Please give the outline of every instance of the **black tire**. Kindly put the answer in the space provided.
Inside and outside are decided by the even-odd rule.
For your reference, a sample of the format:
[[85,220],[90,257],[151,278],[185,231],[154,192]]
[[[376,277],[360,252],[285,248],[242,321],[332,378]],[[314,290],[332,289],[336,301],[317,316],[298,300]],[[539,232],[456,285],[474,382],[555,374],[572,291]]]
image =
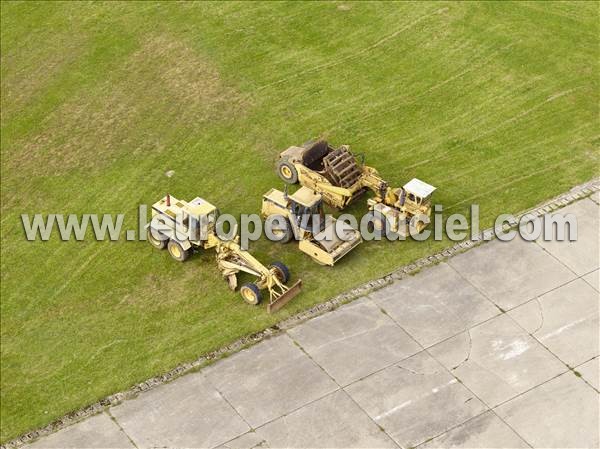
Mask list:
[[279,222],[285,223],[284,227],[276,230],[272,229],[273,234],[282,236],[280,240],[276,241],[283,244],[290,242],[294,237],[294,235],[290,221],[286,217],[282,215],[276,215]]
[[172,258],[180,262],[186,261],[189,257],[191,253],[191,249],[184,250],[182,246],[175,240],[171,239],[168,243],[167,248]]
[[[420,220],[419,220],[417,221],[418,225],[414,227],[419,234],[429,225]],[[410,220],[409,219],[409,224],[412,228],[412,221],[414,218],[418,216],[412,216]]]
[[290,162],[286,160],[279,160],[277,164],[277,173],[280,178],[287,184],[294,184],[298,183],[298,173],[294,165]]
[[273,262],[270,266],[269,268],[274,269],[277,277],[279,281],[285,284],[289,281],[290,277],[290,271],[288,267],[284,264],[281,262]]
[[262,294],[260,290],[256,284],[252,283],[247,283],[242,285],[240,289],[240,294],[246,303],[252,305],[257,305],[261,302],[262,298]]
[[373,229],[369,229],[369,231],[372,231],[376,236],[381,237],[385,236],[387,232],[388,226],[388,222],[385,216],[378,212],[371,211],[366,215],[369,217],[369,221],[373,224]]
[[[161,239],[154,237],[152,229],[149,229],[148,234],[148,240],[151,245],[155,248],[161,250],[163,250],[167,248],[168,240],[167,238]],[[162,236],[164,235],[157,232],[157,233]]]

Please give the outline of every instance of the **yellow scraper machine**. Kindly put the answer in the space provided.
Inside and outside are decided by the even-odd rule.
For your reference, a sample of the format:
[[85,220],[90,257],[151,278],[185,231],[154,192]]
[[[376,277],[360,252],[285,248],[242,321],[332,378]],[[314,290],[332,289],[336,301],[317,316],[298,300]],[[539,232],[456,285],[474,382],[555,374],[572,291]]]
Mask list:
[[[407,228],[413,217],[431,216],[431,197],[436,188],[415,178],[400,188],[392,188],[379,174],[377,170],[364,164],[364,160],[358,160],[347,145],[343,145],[338,148],[333,147],[323,140],[310,142],[300,147],[293,146],[282,152],[277,163],[277,173],[282,180],[289,184],[299,184],[321,195],[326,203],[338,209],[343,209],[368,190],[374,191],[374,197],[367,200],[369,209],[374,216],[375,227],[382,230],[389,227],[392,232],[406,234]],[[420,233],[427,225],[421,221],[416,219],[415,230]]]
[[262,301],[262,290],[267,290],[269,294],[268,312],[274,312],[280,309],[301,291],[301,279],[289,287],[286,285],[290,279],[290,271],[282,262],[274,262],[267,267],[262,264],[248,252],[240,248],[238,235],[232,240],[223,240],[216,234],[216,223],[218,216],[218,208],[198,196],[188,203],[168,195],[152,205],[152,221],[148,227],[148,241],[157,249],[166,249],[175,260],[183,262],[195,251],[214,248],[216,252],[217,266],[232,291],[238,287],[237,274],[241,271],[257,277],[255,282],[243,284],[238,291],[246,303],[256,305]]

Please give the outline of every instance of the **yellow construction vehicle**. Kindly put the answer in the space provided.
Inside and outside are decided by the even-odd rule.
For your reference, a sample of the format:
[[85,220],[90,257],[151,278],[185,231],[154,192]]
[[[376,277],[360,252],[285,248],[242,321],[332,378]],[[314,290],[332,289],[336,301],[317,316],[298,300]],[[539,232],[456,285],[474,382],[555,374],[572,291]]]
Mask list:
[[[400,188],[392,188],[379,174],[377,170],[364,164],[364,158],[358,161],[346,144],[337,148],[331,147],[324,139],[314,142],[310,142],[301,147],[293,146],[282,152],[277,163],[277,173],[282,180],[289,184],[299,184],[322,195],[324,202],[340,210],[346,207],[368,190],[374,191],[375,197],[368,200],[369,211],[385,218],[378,223],[381,228],[389,226],[389,231],[405,233],[407,225],[414,216],[423,215],[431,217],[431,197],[436,188],[415,178]],[[419,233],[425,228],[426,224],[418,222],[416,228]]]
[[281,226],[273,232],[279,235],[281,243],[289,242],[294,236],[299,240],[299,249],[321,264],[331,266],[346,254],[362,242],[362,238],[358,230],[343,222],[338,222],[333,217],[324,215],[322,197],[307,187],[302,187],[293,194],[288,196],[286,191],[282,192],[276,189],[269,190],[263,197],[261,212],[263,217],[276,217]]
[[237,274],[241,271],[257,277],[256,282],[243,284],[240,288],[240,294],[246,303],[256,305],[262,301],[262,289],[267,289],[269,293],[268,312],[276,312],[300,292],[301,284],[300,279],[290,287],[286,286],[290,276],[290,270],[282,262],[275,262],[266,267],[240,246],[238,235],[232,240],[221,239],[216,232],[216,223],[219,211],[216,207],[198,196],[188,203],[168,195],[152,205],[152,220],[148,227],[148,239],[151,245],[158,249],[166,249],[175,260],[183,262],[196,250],[215,248],[218,268],[232,291],[237,288]]

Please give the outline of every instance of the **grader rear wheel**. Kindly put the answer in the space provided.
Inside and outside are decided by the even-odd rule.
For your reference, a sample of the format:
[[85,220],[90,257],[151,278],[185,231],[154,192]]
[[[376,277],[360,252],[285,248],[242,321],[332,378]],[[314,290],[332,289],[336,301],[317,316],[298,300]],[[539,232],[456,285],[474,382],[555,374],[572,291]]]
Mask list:
[[191,251],[190,249],[186,250],[175,240],[169,240],[167,247],[170,255],[174,259],[180,262],[183,262],[189,258]]

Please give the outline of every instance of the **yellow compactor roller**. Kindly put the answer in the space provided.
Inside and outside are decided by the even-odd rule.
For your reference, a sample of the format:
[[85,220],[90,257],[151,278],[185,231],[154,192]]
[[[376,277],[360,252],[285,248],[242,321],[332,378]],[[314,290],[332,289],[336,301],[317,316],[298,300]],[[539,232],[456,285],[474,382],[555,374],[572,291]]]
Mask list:
[[299,249],[320,264],[333,266],[336,262],[362,242],[360,232],[349,225],[324,214],[322,196],[306,187],[302,187],[291,195],[276,189],[269,190],[263,197],[261,212],[262,217],[277,217],[280,227],[276,230],[280,235],[280,242],[287,243],[295,237],[299,242]]

